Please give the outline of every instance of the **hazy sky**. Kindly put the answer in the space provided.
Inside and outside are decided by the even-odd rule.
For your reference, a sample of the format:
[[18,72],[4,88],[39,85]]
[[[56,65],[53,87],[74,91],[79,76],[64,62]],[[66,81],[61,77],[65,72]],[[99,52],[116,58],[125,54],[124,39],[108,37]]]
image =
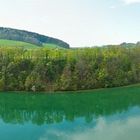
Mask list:
[[0,26],[9,27],[28,30],[44,34],[49,36],[56,37],[63,40],[67,42],[72,46],[76,47],[81,46],[89,46],[107,44],[114,44],[124,42],[135,42],[140,41],[140,0],[0,0]]

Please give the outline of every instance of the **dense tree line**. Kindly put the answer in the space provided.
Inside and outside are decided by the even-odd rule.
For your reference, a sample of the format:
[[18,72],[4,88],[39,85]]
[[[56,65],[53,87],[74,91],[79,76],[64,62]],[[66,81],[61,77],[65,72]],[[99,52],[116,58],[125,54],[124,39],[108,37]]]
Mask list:
[[21,91],[24,90],[31,91],[29,90],[44,91],[72,90],[78,90],[99,88],[120,86],[132,84],[140,82],[140,47],[134,47],[130,48],[118,46],[111,46],[107,47],[95,48],[71,49],[67,50],[59,49],[39,49],[27,50],[20,48],[0,48],[0,90],[17,90]]

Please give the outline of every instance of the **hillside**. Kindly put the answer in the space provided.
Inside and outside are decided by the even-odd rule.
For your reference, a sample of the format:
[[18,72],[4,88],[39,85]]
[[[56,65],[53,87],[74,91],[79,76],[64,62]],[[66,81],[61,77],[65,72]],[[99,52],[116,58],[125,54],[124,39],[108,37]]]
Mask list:
[[0,47],[22,47],[27,49],[31,49],[30,48],[32,49],[35,48],[39,48],[39,46],[32,44],[20,41],[8,40],[0,39]]
[[0,47],[21,47],[25,49],[29,49],[44,48],[54,48],[52,49],[57,48],[65,49],[65,48],[58,46],[58,45],[46,43],[42,44],[42,46],[40,46],[33,44],[20,41],[11,40],[1,39],[0,40]]
[[[22,42],[21,44],[25,43],[25,42],[30,44],[34,46],[42,47],[45,45],[43,44],[48,44],[50,47],[50,45],[55,46],[61,47],[64,48],[69,48],[69,44],[61,40],[54,38],[43,35],[41,35],[37,33],[21,30],[9,28],[6,28],[0,27],[0,47],[2,42],[4,46],[5,45],[4,42],[6,43],[9,41],[7,40],[18,41]],[[16,45],[16,42],[15,43]]]

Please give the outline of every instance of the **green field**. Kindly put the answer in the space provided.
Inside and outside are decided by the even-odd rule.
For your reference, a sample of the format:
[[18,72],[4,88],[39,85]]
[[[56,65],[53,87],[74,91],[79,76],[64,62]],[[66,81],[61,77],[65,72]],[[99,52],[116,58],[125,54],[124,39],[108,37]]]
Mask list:
[[46,43],[42,45],[44,46],[38,46],[33,44],[20,41],[9,40],[1,39],[0,40],[0,47],[22,47],[27,49],[31,49],[43,47],[48,48],[60,48],[60,47],[54,44],[48,44]]
[[57,48],[66,49],[54,44],[45,43],[44,42],[43,47],[48,48],[53,48],[53,49]]

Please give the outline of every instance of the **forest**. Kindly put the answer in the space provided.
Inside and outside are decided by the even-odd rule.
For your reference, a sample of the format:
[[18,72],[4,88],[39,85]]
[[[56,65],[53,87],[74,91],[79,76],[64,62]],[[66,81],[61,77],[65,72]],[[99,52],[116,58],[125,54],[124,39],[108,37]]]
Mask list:
[[119,45],[114,46],[109,46],[88,48],[66,49],[51,49],[47,48],[31,49],[27,49],[15,47],[0,47],[0,90],[3,91],[69,91],[91,89],[103,88],[116,87],[128,85],[138,83],[140,82],[140,47],[123,47]]

